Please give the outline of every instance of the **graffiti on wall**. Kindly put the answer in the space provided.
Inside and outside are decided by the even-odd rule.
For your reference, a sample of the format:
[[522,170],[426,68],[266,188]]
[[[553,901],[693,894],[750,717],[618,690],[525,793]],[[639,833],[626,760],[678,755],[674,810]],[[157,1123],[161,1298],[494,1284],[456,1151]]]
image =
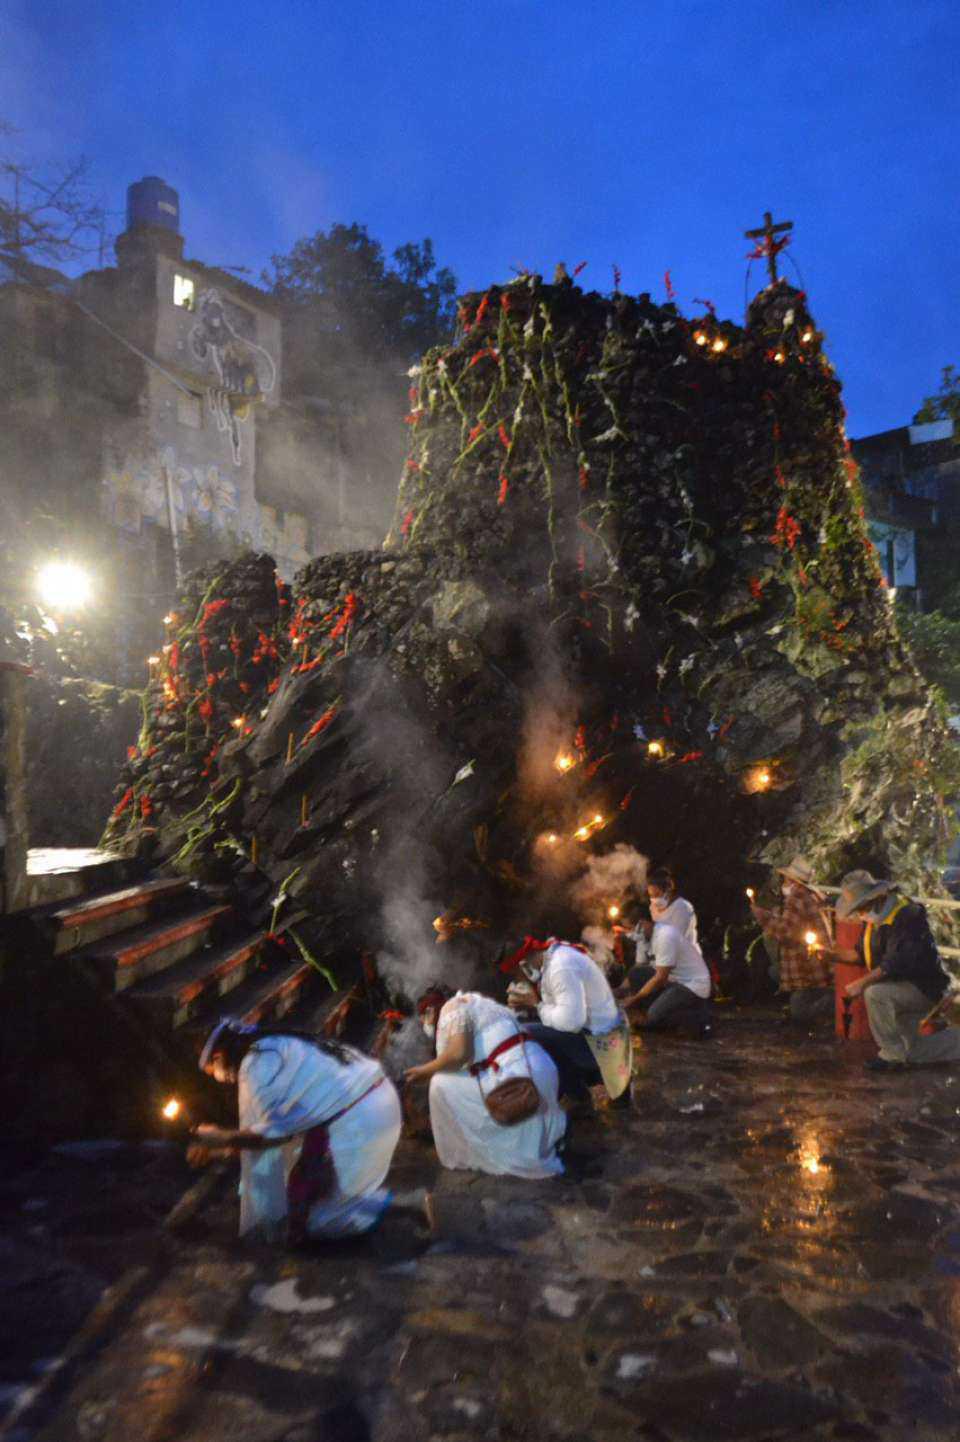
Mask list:
[[220,384],[208,392],[210,408],[219,430],[229,435],[235,464],[241,464],[241,437],[240,424],[248,418],[252,406],[257,400],[273,391],[277,375],[276,364],[266,349],[246,334],[243,313],[222,296],[215,287],[200,292],[196,307],[197,319],[190,332],[190,347],[198,362],[211,362]]
[[144,520],[169,528],[168,504],[172,504],[176,521],[195,520],[211,526],[216,530],[236,534],[249,526],[249,517],[241,516],[241,500],[236,483],[215,464],[182,464],[171,445],[150,458],[109,470],[103,482],[103,506],[106,519],[122,530],[138,534]]

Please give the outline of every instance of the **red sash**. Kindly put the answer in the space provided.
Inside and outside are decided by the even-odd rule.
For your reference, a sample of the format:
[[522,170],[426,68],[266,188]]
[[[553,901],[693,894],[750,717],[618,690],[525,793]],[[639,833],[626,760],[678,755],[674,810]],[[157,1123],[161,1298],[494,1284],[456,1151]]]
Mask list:
[[525,1042],[522,1033],[518,1032],[508,1037],[496,1046],[487,1057],[469,1067],[469,1071],[472,1076],[477,1077],[485,1070],[492,1067],[495,1072],[500,1069],[495,1059],[508,1050]]

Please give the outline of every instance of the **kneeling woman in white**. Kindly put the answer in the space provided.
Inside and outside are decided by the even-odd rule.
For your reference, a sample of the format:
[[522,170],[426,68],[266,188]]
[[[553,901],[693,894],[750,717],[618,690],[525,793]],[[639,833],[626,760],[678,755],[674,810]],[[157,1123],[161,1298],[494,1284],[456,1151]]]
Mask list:
[[297,1243],[309,1237],[340,1237],[366,1232],[378,1221],[390,1198],[383,1186],[401,1131],[399,1096],[377,1062],[351,1047],[291,1031],[259,1029],[228,1018],[211,1033],[200,1059],[200,1067],[220,1083],[238,1083],[239,1129],[230,1131],[206,1124],[195,1127],[196,1144],[188,1151],[188,1160],[200,1166],[218,1151],[241,1155],[240,1235],[252,1232]]
[[[533,1179],[559,1175],[564,1170],[556,1149],[565,1132],[566,1114],[558,1105],[558,1072],[551,1058],[535,1043],[524,1039],[511,1010],[478,993],[458,993],[448,1000],[439,988],[424,994],[417,1007],[425,1033],[436,1040],[436,1059],[406,1072],[409,1082],[430,1081],[430,1115],[438,1158],[444,1166]],[[498,1123],[487,1109],[484,1097],[503,1082],[522,1077],[531,1077],[541,1100],[537,1112],[511,1127]]]

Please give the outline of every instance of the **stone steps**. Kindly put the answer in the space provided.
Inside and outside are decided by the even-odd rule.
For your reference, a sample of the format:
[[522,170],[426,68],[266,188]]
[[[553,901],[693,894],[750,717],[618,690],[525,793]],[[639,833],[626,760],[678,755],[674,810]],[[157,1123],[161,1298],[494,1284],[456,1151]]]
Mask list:
[[252,1024],[285,1016],[304,1001],[317,973],[311,965],[298,959],[280,965],[264,977],[254,975],[231,995],[229,1006],[223,1010],[225,1014]]
[[40,848],[27,852],[26,879],[24,891],[24,909],[60,903],[99,892],[109,887],[119,887],[130,884],[144,877],[148,870],[146,863],[95,848]]
[[232,993],[248,978],[259,964],[265,932],[259,931],[195,954],[133,984],[126,992],[126,998],[166,1029],[174,1030],[196,1019],[225,996]]
[[109,977],[112,972],[114,991],[122,991],[137,982],[185,959],[222,933],[234,912],[229,905],[216,905],[174,915],[162,921],[132,928],[91,945],[77,954],[94,962]]
[[175,903],[180,903],[191,895],[190,881],[180,877],[161,877],[53,907],[33,917],[35,922],[52,935],[54,954],[58,955],[88,947],[106,938],[145,923],[166,911]]

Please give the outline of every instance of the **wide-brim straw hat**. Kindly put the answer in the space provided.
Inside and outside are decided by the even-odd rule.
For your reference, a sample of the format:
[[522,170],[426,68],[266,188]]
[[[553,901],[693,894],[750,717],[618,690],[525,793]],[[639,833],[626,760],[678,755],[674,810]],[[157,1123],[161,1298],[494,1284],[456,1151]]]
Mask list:
[[846,875],[842,880],[840,893],[835,906],[835,913],[838,919],[843,920],[848,918],[871,901],[898,890],[897,882],[875,878],[867,871],[854,871]]
[[814,868],[807,858],[798,853],[786,866],[775,868],[781,875],[812,889],[814,888]]

